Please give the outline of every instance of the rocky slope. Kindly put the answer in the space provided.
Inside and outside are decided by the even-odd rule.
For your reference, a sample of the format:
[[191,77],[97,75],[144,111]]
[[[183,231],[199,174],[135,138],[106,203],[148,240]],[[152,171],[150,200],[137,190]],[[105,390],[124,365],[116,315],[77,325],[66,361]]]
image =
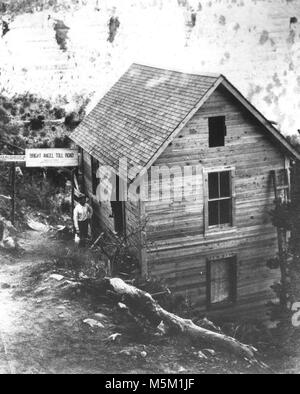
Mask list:
[[27,91],[59,102],[73,108],[82,96],[93,98],[91,106],[111,85],[133,61],[196,72],[216,72],[225,74],[241,91],[255,105],[270,119],[276,121],[285,134],[295,133],[300,126],[298,114],[300,106],[300,1],[294,0],[85,0],[1,0],[0,5],[0,19],[2,26],[0,33],[0,91],[6,94],[21,93]]

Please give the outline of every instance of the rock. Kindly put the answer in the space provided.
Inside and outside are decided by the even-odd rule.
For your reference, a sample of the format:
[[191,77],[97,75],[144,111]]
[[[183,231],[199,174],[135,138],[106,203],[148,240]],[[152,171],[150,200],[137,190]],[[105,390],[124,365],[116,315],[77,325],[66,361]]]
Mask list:
[[51,279],[54,279],[58,281],[60,281],[65,278],[64,277],[63,275],[56,274],[52,274],[48,277]]
[[117,304],[120,309],[122,309],[127,310],[128,308],[124,303],[118,302],[118,304]]
[[182,373],[187,372],[187,371],[184,367],[180,366],[178,370],[178,373]]
[[128,349],[124,349],[120,351],[119,354],[128,355],[126,356],[131,356],[132,354],[132,352]]
[[162,320],[159,325],[158,324],[157,329],[161,335],[167,334],[166,333],[166,328],[164,323],[163,322]]
[[278,324],[279,326],[279,321],[267,321],[266,326],[268,329],[272,329],[277,328]]
[[107,321],[109,320],[107,316],[99,312],[97,313],[95,313],[94,316],[97,320],[103,321]]
[[216,351],[212,349],[202,349],[202,353],[203,351],[204,355],[209,356],[214,356],[216,355]]
[[37,296],[41,296],[45,294],[49,290],[48,287],[41,287],[37,288],[34,292],[34,295]]
[[120,354],[133,357],[134,358],[144,358],[147,356],[147,352],[145,351],[140,351],[140,348],[137,346],[133,346],[131,347],[127,347],[120,351],[119,354]]
[[104,328],[104,325],[98,321],[90,318],[83,320],[83,323],[87,324],[92,328]]
[[106,340],[107,341],[112,341],[112,342],[117,340],[117,339],[121,337],[122,334],[118,333],[113,333],[115,334],[111,334]]
[[50,227],[42,223],[36,221],[30,218],[27,218],[27,224],[29,228],[35,231],[42,232],[46,232],[48,231]]
[[17,246],[15,239],[11,237],[9,237],[3,240],[3,247],[6,249],[15,249]]
[[199,358],[203,359],[207,359],[208,358],[202,351],[198,351],[198,354],[197,354]]

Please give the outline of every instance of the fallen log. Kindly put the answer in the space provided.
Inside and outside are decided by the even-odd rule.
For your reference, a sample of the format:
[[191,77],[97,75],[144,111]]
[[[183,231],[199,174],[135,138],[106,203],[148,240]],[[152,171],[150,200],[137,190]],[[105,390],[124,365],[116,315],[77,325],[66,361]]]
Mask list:
[[127,306],[132,314],[140,314],[156,327],[163,324],[166,332],[170,333],[183,335],[191,339],[196,342],[200,342],[218,349],[228,351],[251,362],[257,362],[255,355],[257,351],[254,347],[242,343],[231,337],[218,332],[212,331],[197,325],[192,320],[182,318],[173,313],[170,313],[159,305],[150,294],[131,285],[126,283],[121,278],[104,278],[106,292],[113,293],[116,298]]

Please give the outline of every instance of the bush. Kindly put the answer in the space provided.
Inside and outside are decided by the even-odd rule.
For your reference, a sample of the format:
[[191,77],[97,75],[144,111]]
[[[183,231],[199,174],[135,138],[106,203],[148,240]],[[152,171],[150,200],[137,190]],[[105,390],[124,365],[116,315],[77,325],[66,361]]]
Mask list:
[[63,201],[62,202],[60,208],[62,212],[63,213],[67,214],[70,213],[71,209],[71,203],[69,201],[65,200]]
[[70,141],[69,137],[65,135],[66,136],[55,137],[54,142],[54,147],[57,148],[69,148],[70,144],[71,141]]
[[26,200],[26,204],[32,208],[41,209],[50,212],[53,210],[53,197],[56,191],[55,187],[52,186],[50,182],[46,180],[42,180],[40,183],[36,181],[32,183],[24,183],[23,187],[18,189],[18,198]]
[[30,120],[30,128],[35,131],[39,131],[40,130],[44,127],[44,123],[45,117],[41,115],[39,115],[39,116]]
[[4,107],[0,106],[0,122],[2,122],[4,124],[8,124],[10,122],[10,118],[9,114],[5,109]]
[[67,129],[72,131],[73,130],[80,124],[81,120],[79,115],[75,112],[72,112],[65,117],[65,122],[64,122]]
[[66,115],[66,111],[62,108],[55,107],[53,110],[55,118],[57,119],[61,119],[65,117]]

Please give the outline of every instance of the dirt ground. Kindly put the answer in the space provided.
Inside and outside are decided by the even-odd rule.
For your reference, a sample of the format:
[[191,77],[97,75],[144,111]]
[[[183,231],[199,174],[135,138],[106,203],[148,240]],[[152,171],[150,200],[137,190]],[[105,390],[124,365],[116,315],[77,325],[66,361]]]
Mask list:
[[[112,307],[100,302],[95,305],[86,295],[76,291],[72,292],[66,291],[66,281],[49,277],[56,271],[49,260],[50,253],[66,246],[65,242],[52,239],[46,235],[32,231],[23,232],[20,242],[23,251],[16,255],[0,252],[0,296],[1,300],[0,311],[0,373],[44,374],[81,373],[234,373],[263,372],[255,370],[245,363],[241,363],[234,359],[217,353],[213,356],[205,358],[198,353],[199,349],[178,340],[167,338],[159,338],[154,341],[140,342],[123,334],[121,324],[115,321]],[[83,322],[87,317],[100,321],[103,326],[93,328]],[[108,340],[109,335],[121,333],[115,341]],[[42,266],[39,275],[33,274],[34,269]],[[99,312],[103,315],[94,315]]]

